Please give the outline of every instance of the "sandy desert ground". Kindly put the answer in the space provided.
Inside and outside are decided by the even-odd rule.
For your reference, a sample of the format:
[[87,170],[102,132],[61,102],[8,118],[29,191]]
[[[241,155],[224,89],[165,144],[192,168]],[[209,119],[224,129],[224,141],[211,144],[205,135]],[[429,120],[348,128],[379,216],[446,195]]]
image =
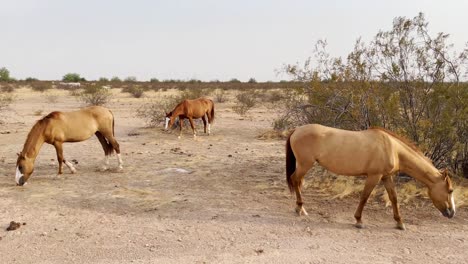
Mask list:
[[[241,117],[232,111],[230,102],[216,105],[216,118],[211,137],[201,133],[195,142],[187,129],[179,141],[176,132],[168,133],[159,128],[146,128],[143,120],[135,117],[135,111],[142,103],[162,94],[153,92],[141,100],[115,91],[116,96],[107,106],[114,112],[116,123],[115,132],[123,153],[124,171],[99,171],[104,153],[95,137],[84,142],[65,144],[65,158],[78,161],[76,174],[72,174],[65,168],[65,174],[57,177],[57,165],[54,147],[45,144],[36,162],[35,172],[25,187],[15,187],[14,175],[16,155],[21,149],[27,134],[36,120],[55,109],[64,111],[77,109],[82,105],[65,91],[58,91],[58,103],[49,103],[41,93],[22,88],[14,92],[18,99],[1,116],[0,137],[0,263],[426,263],[466,263],[468,256],[468,213],[466,208],[460,208],[453,219],[445,219],[428,201],[400,206],[408,229],[404,231],[395,230],[391,209],[378,199],[371,199],[364,211],[365,229],[355,229],[353,214],[358,202],[358,196],[335,199],[314,188],[305,189],[305,207],[309,213],[309,217],[299,217],[294,214],[295,199],[288,191],[285,180],[284,157],[284,141],[279,139],[259,140],[257,136],[270,129],[274,116],[263,107],[254,108],[246,117]],[[14,231],[4,230],[12,220],[27,224]],[[306,182],[314,177],[312,172],[306,178]],[[190,173],[178,172],[175,168],[186,170]],[[111,161],[113,166],[117,164],[114,156]]]

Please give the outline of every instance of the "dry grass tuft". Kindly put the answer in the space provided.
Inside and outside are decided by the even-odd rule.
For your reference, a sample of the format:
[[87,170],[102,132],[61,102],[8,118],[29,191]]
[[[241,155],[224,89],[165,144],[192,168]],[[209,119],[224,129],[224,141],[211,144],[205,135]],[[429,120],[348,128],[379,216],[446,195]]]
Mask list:
[[[331,199],[342,199],[351,196],[359,196],[364,187],[365,177],[355,177],[335,175],[318,166],[314,168],[312,173],[314,176],[308,178],[310,179],[304,187],[305,189],[310,188],[319,191],[322,195]],[[398,197],[399,204],[410,204],[420,199],[428,200],[427,188],[422,184],[413,180],[402,183],[397,183],[396,189]],[[456,204],[459,208],[468,206],[468,187],[461,182],[455,186],[454,195]],[[375,197],[381,201],[385,202],[385,206],[392,206],[386,191],[382,184],[379,184],[374,190],[369,199],[373,199]]]
[[274,129],[263,132],[255,138],[262,140],[281,139],[286,139],[290,133],[291,130],[281,130],[283,131],[273,130]]

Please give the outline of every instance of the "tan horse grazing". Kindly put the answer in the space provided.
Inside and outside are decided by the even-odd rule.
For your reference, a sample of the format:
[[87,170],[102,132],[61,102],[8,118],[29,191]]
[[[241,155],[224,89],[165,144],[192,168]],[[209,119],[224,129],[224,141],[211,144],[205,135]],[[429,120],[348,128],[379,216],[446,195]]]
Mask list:
[[303,207],[301,192],[304,176],[316,162],[328,170],[337,174],[353,176],[366,175],[367,177],[358,207],[355,213],[356,227],[362,228],[361,214],[369,196],[378,182],[382,180],[393,207],[394,218],[397,223],[397,228],[404,230],[404,225],[400,215],[395,188],[392,175],[398,171],[404,172],[428,186],[429,196],[435,206],[445,217],[452,218],[455,214],[455,207],[452,184],[447,171],[441,172],[434,167],[431,161],[422,154],[413,144],[389,131],[379,128],[374,128],[362,131],[348,131],[314,124],[297,127],[287,139],[286,148],[286,173],[288,185],[291,191],[296,193],[297,203],[296,211],[299,215],[307,213]]
[[122,162],[119,145],[114,136],[114,118],[112,112],[106,108],[98,106],[91,106],[77,111],[69,112],[52,112],[40,120],[38,120],[29,133],[26,140],[22,151],[18,155],[16,171],[16,183],[21,186],[25,184],[33,172],[35,160],[43,144],[46,143],[53,145],[56,149],[59,166],[58,174],[62,174],[62,166],[64,162],[73,174],[76,170],[70,161],[64,160],[62,143],[67,142],[78,142],[86,140],[95,134],[99,140],[104,150],[105,156],[105,162],[104,169],[107,169],[108,163],[108,156],[112,154],[114,149],[117,153],[119,169],[122,169]]
[[166,130],[173,125],[177,117],[179,117],[180,133],[178,137],[179,139],[182,133],[182,129],[183,119],[189,119],[193,133],[195,139],[196,137],[196,131],[194,126],[193,119],[201,118],[204,124],[204,133],[207,133],[207,121],[205,118],[206,114],[208,121],[208,136],[211,132],[211,125],[214,120],[215,115],[214,108],[214,104],[212,100],[205,98],[200,98],[192,100],[185,100],[180,103],[170,112],[166,114],[166,119],[165,128]]

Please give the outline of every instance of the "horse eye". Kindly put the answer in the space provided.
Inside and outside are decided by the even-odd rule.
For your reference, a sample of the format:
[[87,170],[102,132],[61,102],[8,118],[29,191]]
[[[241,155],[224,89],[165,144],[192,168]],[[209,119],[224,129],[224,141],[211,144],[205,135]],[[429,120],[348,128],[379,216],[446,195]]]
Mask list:
[[447,192],[450,194],[454,193],[453,192],[453,189],[451,189]]
[[17,168],[21,171],[22,171],[22,167],[21,165]]

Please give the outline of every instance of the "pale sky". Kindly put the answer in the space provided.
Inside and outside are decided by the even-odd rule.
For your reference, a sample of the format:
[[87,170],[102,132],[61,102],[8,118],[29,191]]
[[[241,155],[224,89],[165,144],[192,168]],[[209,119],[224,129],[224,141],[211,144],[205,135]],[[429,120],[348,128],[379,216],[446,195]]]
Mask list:
[[66,73],[75,72],[88,79],[134,76],[143,81],[151,78],[188,80],[193,78],[208,81],[217,79],[223,81],[235,78],[245,81],[252,77],[259,81],[287,79],[287,76],[276,75],[275,71],[284,64],[304,61],[310,55],[317,40],[327,39],[329,52],[334,56],[344,56],[349,53],[358,37],[368,42],[380,30],[390,30],[394,17],[401,16],[412,18],[423,12],[429,24],[430,33],[445,32],[451,35],[449,40],[460,52],[468,40],[468,1],[458,0],[449,1],[369,0],[302,1],[296,0],[199,0],[195,1],[173,0],[162,1],[138,0],[41,0],[0,0],[0,66],[9,69],[12,77],[19,78],[34,77],[44,80],[58,80]]

